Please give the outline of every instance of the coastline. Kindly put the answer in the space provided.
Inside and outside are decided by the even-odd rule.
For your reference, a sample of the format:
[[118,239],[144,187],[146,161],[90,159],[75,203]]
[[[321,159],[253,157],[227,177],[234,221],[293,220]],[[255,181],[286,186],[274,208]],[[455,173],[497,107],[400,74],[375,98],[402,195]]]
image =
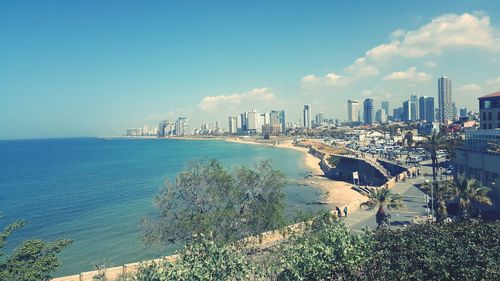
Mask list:
[[303,154],[303,164],[305,168],[311,172],[311,176],[301,180],[301,184],[316,188],[322,191],[323,195],[319,203],[330,205],[332,210],[337,206],[350,206],[350,209],[354,210],[358,208],[360,203],[366,200],[364,196],[357,192],[351,189],[351,184],[345,182],[332,180],[325,177],[324,173],[319,166],[320,160],[309,153],[307,148],[295,146],[292,140],[281,140],[280,143],[275,144],[267,142],[261,142],[251,139],[229,138],[223,138],[224,141],[243,144],[257,145],[266,146],[284,149],[290,149],[304,153]]
[[222,136],[216,136],[212,137],[204,136],[171,136],[163,138],[158,138],[154,136],[139,136],[135,137],[125,136],[113,136],[109,137],[102,137],[105,139],[146,139],[169,140],[182,140],[217,141],[221,141],[251,145],[257,145],[282,149],[290,149],[303,153],[302,164],[312,175],[298,180],[299,185],[306,185],[320,190],[323,194],[319,202],[316,203],[329,205],[332,210],[337,206],[347,206],[353,211],[359,208],[360,203],[366,200],[366,197],[351,189],[352,184],[344,182],[332,180],[325,177],[324,173],[319,166],[320,160],[308,152],[307,148],[293,145],[293,139],[282,139],[277,142],[258,140],[254,138],[246,138]]

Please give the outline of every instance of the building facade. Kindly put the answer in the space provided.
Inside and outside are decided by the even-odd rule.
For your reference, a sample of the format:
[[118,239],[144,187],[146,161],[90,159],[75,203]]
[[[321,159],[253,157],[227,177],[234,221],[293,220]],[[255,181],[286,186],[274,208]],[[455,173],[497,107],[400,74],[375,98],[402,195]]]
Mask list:
[[311,106],[310,104],[306,104],[305,106],[304,104],[303,115],[303,127],[309,129],[313,128],[312,127],[312,122],[311,117],[312,113],[311,110]]
[[438,79],[438,97],[439,119],[439,123],[446,123],[449,121],[453,121],[454,117],[452,97],[452,80],[448,77],[444,76]]
[[352,123],[353,122],[359,122],[359,102],[356,100],[348,100],[347,102],[348,108],[348,112],[347,121]]
[[500,128],[500,92],[496,92],[491,94],[483,96],[479,98],[480,116],[480,121],[481,129],[496,129]]
[[381,109],[383,109],[388,116],[389,114],[389,101],[382,101],[381,104]]
[[370,125],[374,123],[374,112],[373,99],[365,99],[363,106],[364,110],[364,122],[365,124]]

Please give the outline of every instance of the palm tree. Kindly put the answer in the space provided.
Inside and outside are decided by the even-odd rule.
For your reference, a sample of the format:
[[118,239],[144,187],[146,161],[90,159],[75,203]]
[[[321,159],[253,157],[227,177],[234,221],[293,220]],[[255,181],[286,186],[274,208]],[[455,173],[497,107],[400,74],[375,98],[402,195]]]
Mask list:
[[392,193],[388,188],[383,188],[376,190],[369,195],[369,200],[361,204],[361,206],[366,206],[370,209],[378,208],[376,215],[376,221],[379,228],[383,225],[386,225],[388,221],[388,217],[385,212],[384,207],[386,207],[389,209],[402,209],[403,207],[402,199],[401,195]]
[[491,189],[481,185],[479,182],[474,179],[468,179],[461,176],[452,183],[455,191],[455,195],[454,198],[458,200],[462,213],[462,218],[468,218],[472,207],[472,203],[476,203],[483,204],[491,206],[493,201],[489,198],[488,193]]
[[446,147],[446,141],[442,134],[441,133],[433,132],[431,136],[428,137],[427,141],[424,145],[424,148],[431,154],[432,166],[433,180],[435,183],[437,176],[438,162],[437,155],[437,151],[441,149]]
[[454,186],[448,181],[433,181],[435,182],[423,184],[423,188],[427,194],[431,194],[434,198],[432,204],[433,204],[433,208],[436,212],[436,221],[441,222],[448,216],[447,205],[447,200],[451,199],[456,194]]

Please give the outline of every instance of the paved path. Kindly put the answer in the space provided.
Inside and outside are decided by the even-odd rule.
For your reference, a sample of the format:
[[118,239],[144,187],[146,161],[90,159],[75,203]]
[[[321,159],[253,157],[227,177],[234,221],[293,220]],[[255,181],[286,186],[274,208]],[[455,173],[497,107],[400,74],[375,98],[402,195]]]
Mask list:
[[[425,194],[414,185],[417,184],[421,184],[425,182],[425,180],[430,180],[433,178],[421,176],[415,179],[411,179],[404,182],[397,183],[391,190],[392,192],[400,194],[403,198],[404,209],[400,210],[386,210],[386,213],[391,214],[390,225],[391,223],[391,228],[397,228],[410,223],[416,217],[426,217],[427,214]],[[348,218],[342,218],[348,228],[355,232],[362,232],[363,227],[376,228],[377,226],[375,216],[376,210],[366,210],[362,208],[362,209],[352,213],[353,214],[348,214]],[[426,172],[426,168],[419,168],[423,174]]]

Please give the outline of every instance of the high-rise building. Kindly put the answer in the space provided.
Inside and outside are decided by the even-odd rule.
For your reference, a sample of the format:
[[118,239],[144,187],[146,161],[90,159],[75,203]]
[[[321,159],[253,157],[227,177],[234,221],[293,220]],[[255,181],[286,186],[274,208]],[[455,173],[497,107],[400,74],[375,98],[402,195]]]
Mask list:
[[385,110],[386,115],[389,115],[389,101],[382,101],[381,103],[381,107],[384,111]]
[[305,106],[304,104],[303,115],[303,124],[304,128],[310,129],[312,128],[311,111],[311,106],[310,104],[306,104]]
[[418,120],[419,107],[418,100],[418,96],[416,95],[411,95],[410,98],[411,114],[410,119],[411,121],[415,121]]
[[356,100],[349,100],[347,101],[348,109],[348,116],[347,118],[348,122],[359,122],[359,102]]
[[405,101],[404,100],[402,110],[401,121],[411,121],[412,115],[412,102],[409,100]]
[[280,125],[281,129],[280,131],[285,133],[286,125],[285,117],[285,113],[282,109],[281,111],[276,110],[272,110],[270,114],[270,125],[273,125],[270,127],[272,127],[277,124]]
[[401,107],[397,107],[399,108],[394,108],[393,111],[393,117],[392,117],[394,121],[401,121],[403,112],[403,108]]
[[236,134],[237,132],[237,118],[235,117],[230,116],[229,118],[228,116],[228,129],[230,134]]
[[434,97],[423,96],[419,98],[419,120],[422,121],[427,121],[425,122],[430,123],[434,122],[435,107],[434,106]]
[[436,119],[435,118],[435,106],[434,97],[426,97],[425,102],[425,121],[429,123],[433,123]]
[[246,112],[242,113],[241,114],[241,130],[244,132],[248,131],[248,113]]
[[260,120],[260,115],[257,111],[257,110],[254,109],[248,112],[247,113],[247,130],[254,133],[261,130]]
[[181,136],[190,134],[189,119],[184,117],[179,117],[175,123],[175,135]]
[[315,125],[318,126],[323,125],[321,124],[325,122],[325,117],[323,113],[318,113],[317,115],[316,113],[315,120]]
[[372,99],[369,98],[364,100],[363,109],[364,107],[364,123],[369,125],[373,124],[374,120],[374,114],[373,99]]
[[376,111],[375,117],[375,121],[380,123],[382,124],[387,122],[387,115],[385,111],[385,109],[380,109]]
[[453,113],[452,90],[452,82],[450,78],[443,76],[438,79],[438,100],[439,116],[439,120],[442,124],[453,120]]
[[281,132],[285,133],[286,131],[286,119],[285,112],[283,109],[282,112],[281,110],[279,114],[279,118],[281,125]]

